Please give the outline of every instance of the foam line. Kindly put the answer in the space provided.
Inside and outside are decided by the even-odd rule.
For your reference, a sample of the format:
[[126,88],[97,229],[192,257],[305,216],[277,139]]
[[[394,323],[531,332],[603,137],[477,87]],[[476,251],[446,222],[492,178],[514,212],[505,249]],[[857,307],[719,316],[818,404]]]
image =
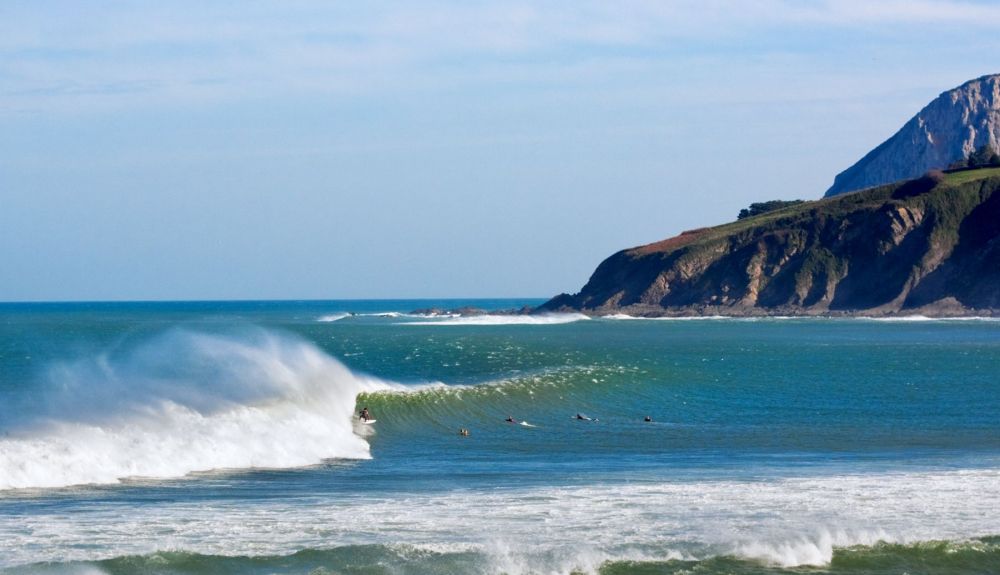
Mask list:
[[[190,552],[221,555],[277,555],[294,553],[305,546],[392,545],[404,540],[413,545],[485,553],[491,562],[483,572],[532,573],[597,572],[603,561],[736,558],[782,567],[829,565],[838,550],[884,542],[907,545],[922,541],[954,541],[997,533],[997,516],[987,510],[1000,508],[1000,469],[819,476],[771,480],[723,481],[715,480],[622,482],[601,482],[595,485],[443,490],[418,496],[340,497],[312,498],[300,504],[283,498],[216,502],[208,507],[197,502],[154,502],[122,514],[115,506],[102,512],[45,514],[19,521],[0,522],[0,567],[31,562],[93,559],[96,553],[112,556],[137,555],[162,546],[164,528],[175,529],[170,544]],[[25,531],[46,536],[44,545],[24,545]],[[379,517],[359,535],[357,517]],[[320,517],[324,526],[321,537],[310,536]]]
[[881,322],[938,322],[969,321],[1000,322],[1000,317],[975,316],[953,317],[931,317],[919,315],[903,316],[875,317],[862,316],[855,319],[859,320]]
[[561,314],[529,315],[486,315],[451,317],[432,321],[414,321],[401,323],[398,325],[429,326],[482,326],[505,325],[554,325],[589,320],[589,316],[578,313],[563,313]]

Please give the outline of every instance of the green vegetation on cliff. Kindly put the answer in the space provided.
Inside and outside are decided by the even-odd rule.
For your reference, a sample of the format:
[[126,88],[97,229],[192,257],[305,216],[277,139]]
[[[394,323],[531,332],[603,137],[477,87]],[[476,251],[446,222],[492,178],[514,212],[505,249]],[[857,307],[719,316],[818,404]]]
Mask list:
[[693,230],[667,240],[618,252],[603,262],[580,293],[556,297],[542,309],[572,308],[597,312],[623,311],[643,315],[670,313],[893,313],[918,309],[931,313],[961,313],[970,309],[989,310],[1000,308],[1000,167],[943,174],[938,172],[913,180],[810,202],[794,203],[716,227]]
[[743,219],[794,205],[800,204],[804,202],[803,200],[772,200],[765,202],[751,203],[749,207],[741,210],[736,219]]

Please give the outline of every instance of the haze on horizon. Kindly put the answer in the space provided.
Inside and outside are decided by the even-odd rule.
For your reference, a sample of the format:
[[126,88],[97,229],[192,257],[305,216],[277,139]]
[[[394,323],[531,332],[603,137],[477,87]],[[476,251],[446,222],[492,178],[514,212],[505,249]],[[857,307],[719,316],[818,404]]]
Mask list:
[[977,76],[998,72],[1000,7],[989,2],[946,0],[828,1],[524,2],[330,3],[307,1],[181,2],[5,2],[0,13],[0,301],[159,299],[238,299],[480,297],[542,297],[579,289],[601,259],[620,249],[666,238],[683,230],[730,221],[748,203],[773,199],[818,199],[838,173],[888,137],[938,94]]

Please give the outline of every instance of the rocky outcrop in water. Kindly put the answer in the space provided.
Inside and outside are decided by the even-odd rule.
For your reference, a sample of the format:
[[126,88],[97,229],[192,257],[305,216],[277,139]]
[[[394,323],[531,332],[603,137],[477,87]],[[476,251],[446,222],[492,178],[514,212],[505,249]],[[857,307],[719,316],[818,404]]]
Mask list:
[[926,313],[932,315],[991,314],[1000,309],[1000,169],[984,169],[926,176],[911,181],[797,205],[720,226],[689,231],[663,241],[618,252],[601,263],[578,295],[561,294],[540,307],[542,311],[577,310],[596,314],[619,313],[642,316],[660,315],[863,314]]
[[837,175],[832,186],[826,193],[826,197],[916,177],[931,169],[944,168],[967,157],[982,146],[989,146],[1000,152],[1000,75],[988,75],[968,82],[939,96],[909,121],[893,136],[871,151],[854,165]]

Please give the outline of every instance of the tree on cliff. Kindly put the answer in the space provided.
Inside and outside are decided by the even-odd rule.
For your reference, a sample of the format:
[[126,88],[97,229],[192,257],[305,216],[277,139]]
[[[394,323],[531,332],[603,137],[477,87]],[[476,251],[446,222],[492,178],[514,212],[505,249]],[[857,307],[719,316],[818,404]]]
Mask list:
[[974,151],[968,158],[954,162],[948,167],[953,169],[985,167],[992,166],[1000,166],[1000,154],[997,153],[990,144],[985,144]]
[[803,203],[803,200],[793,200],[789,201],[781,200],[770,200],[772,201],[753,203],[747,208],[742,209],[736,219],[741,220],[750,217],[773,211],[787,207]]
[[995,166],[1000,165],[1000,156],[988,143],[975,151],[969,158],[969,167]]

